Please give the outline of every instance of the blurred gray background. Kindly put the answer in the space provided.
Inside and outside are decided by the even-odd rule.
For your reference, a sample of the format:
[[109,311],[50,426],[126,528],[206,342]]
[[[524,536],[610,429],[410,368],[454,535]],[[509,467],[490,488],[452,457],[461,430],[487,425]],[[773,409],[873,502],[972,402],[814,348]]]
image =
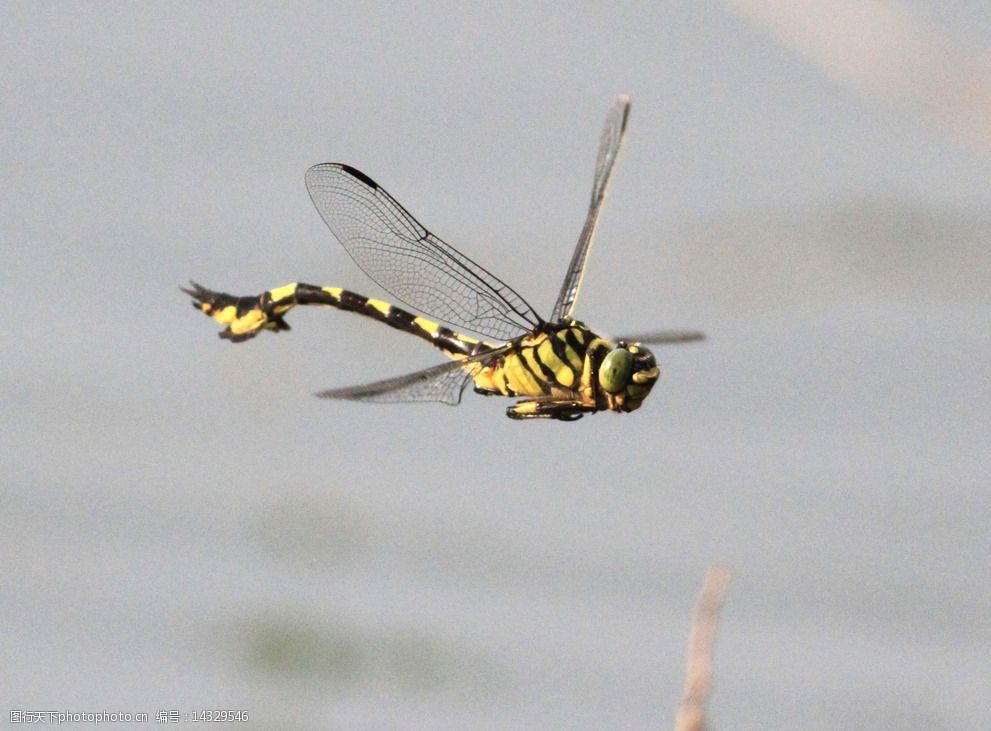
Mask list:
[[[986,729],[991,727],[990,498],[991,322],[991,13],[986,2],[732,0],[561,6],[553,3],[350,5],[4,3],[0,9],[0,273],[8,303],[2,338],[0,625],[6,659],[0,687],[5,724],[9,709],[144,712],[247,708],[253,729],[582,729],[671,727],[683,677],[683,653],[696,592],[707,565],[724,560],[734,574],[716,653],[715,729]],[[378,180],[429,227],[504,278],[547,314],[584,218],[601,123],[615,93],[633,95],[631,127],[575,315],[609,334],[663,327],[700,327],[710,341],[657,352],[664,376],[640,413],[597,415],[574,424],[510,422],[503,401],[467,396],[460,408],[320,402],[312,391],[401,373],[441,361],[425,344],[358,317],[326,310],[293,312],[293,332],[232,347],[176,288],[189,279],[242,295],[301,279],[385,297],[353,264],[310,206],[302,173],[317,161],[348,161]]]

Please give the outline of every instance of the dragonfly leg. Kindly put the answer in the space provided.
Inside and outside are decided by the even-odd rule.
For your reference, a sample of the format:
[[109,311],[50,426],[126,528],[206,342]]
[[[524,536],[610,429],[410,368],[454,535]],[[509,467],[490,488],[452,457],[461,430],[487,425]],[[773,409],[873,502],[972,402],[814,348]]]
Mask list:
[[474,392],[483,396],[502,396],[506,395],[497,390],[485,388],[475,385],[473,388]]
[[521,420],[526,419],[553,419],[565,421],[575,421],[587,413],[594,413],[598,409],[580,401],[569,400],[565,401],[543,400],[524,400],[516,403],[508,408],[506,413],[509,418]]

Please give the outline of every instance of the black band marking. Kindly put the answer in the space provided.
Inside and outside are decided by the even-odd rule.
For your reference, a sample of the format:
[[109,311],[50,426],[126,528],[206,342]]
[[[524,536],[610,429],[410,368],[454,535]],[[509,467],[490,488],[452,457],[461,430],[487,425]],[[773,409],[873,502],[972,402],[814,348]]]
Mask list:
[[565,338],[567,343],[580,359],[584,360],[587,348],[578,340],[575,328],[568,328],[565,332]]
[[373,190],[378,190],[379,188],[378,184],[376,183],[364,173],[349,165],[341,164],[340,169],[360,181]]

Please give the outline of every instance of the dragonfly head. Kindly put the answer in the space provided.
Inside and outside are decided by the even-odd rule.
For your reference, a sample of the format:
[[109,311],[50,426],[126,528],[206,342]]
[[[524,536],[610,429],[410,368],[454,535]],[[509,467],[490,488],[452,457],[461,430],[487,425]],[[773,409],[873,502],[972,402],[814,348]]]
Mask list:
[[627,343],[620,341],[603,359],[598,371],[599,385],[605,393],[609,408],[615,411],[629,412],[638,409],[660,375],[654,356],[651,351],[638,343]]

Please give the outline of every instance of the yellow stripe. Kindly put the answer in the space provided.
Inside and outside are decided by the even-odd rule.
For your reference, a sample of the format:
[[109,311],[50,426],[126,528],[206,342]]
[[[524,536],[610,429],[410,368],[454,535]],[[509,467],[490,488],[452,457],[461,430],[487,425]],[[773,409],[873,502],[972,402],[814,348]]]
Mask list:
[[377,299],[367,299],[367,305],[380,312],[382,315],[387,316],[392,308],[391,304]]
[[241,317],[234,320],[229,326],[232,333],[238,335],[253,331],[262,326],[267,320],[265,313],[259,309],[252,309]]
[[574,372],[565,362],[560,359],[554,351],[549,337],[537,347],[537,352],[542,362],[554,372],[555,380],[564,387],[569,388],[573,385],[575,378]]
[[473,376],[473,380],[477,388],[493,390],[492,376],[493,374],[490,369],[484,369]]
[[438,331],[441,326],[437,323],[422,317],[416,316],[413,321],[417,325],[425,331],[436,337]]
[[285,299],[291,299],[295,294],[297,286],[295,282],[287,285],[270,290],[269,293],[272,301],[277,303]]
[[235,306],[231,305],[215,311],[210,314],[214,319],[222,324],[229,324],[237,319],[237,310]]
[[[413,319],[414,323],[435,338],[438,337],[441,326],[440,324],[423,317],[418,316]],[[478,339],[455,332],[454,337],[459,341],[473,345],[479,343]]]
[[502,372],[494,367],[485,367],[473,376],[474,382],[478,388],[505,394],[505,390],[496,381],[496,376]]
[[328,294],[337,299],[340,299],[343,291],[342,288],[334,287],[322,287],[321,289]]
[[571,347],[566,345],[565,352],[568,361],[575,371],[576,372],[580,372],[583,366],[583,361]]
[[526,362],[534,376],[542,380],[542,371],[533,354],[533,348],[528,347],[521,350],[522,357]]
[[594,386],[592,382],[591,358],[586,358],[583,366],[580,385],[580,393],[583,399],[587,403],[594,404]]
[[518,357],[514,352],[507,356],[503,365],[503,369],[510,387],[513,391],[520,395],[538,395],[543,394],[539,384],[525,367]]
[[567,342],[567,330],[562,330],[557,333],[557,338],[565,344],[565,354],[569,363],[575,371],[580,371],[583,365],[583,361],[574,350]]

